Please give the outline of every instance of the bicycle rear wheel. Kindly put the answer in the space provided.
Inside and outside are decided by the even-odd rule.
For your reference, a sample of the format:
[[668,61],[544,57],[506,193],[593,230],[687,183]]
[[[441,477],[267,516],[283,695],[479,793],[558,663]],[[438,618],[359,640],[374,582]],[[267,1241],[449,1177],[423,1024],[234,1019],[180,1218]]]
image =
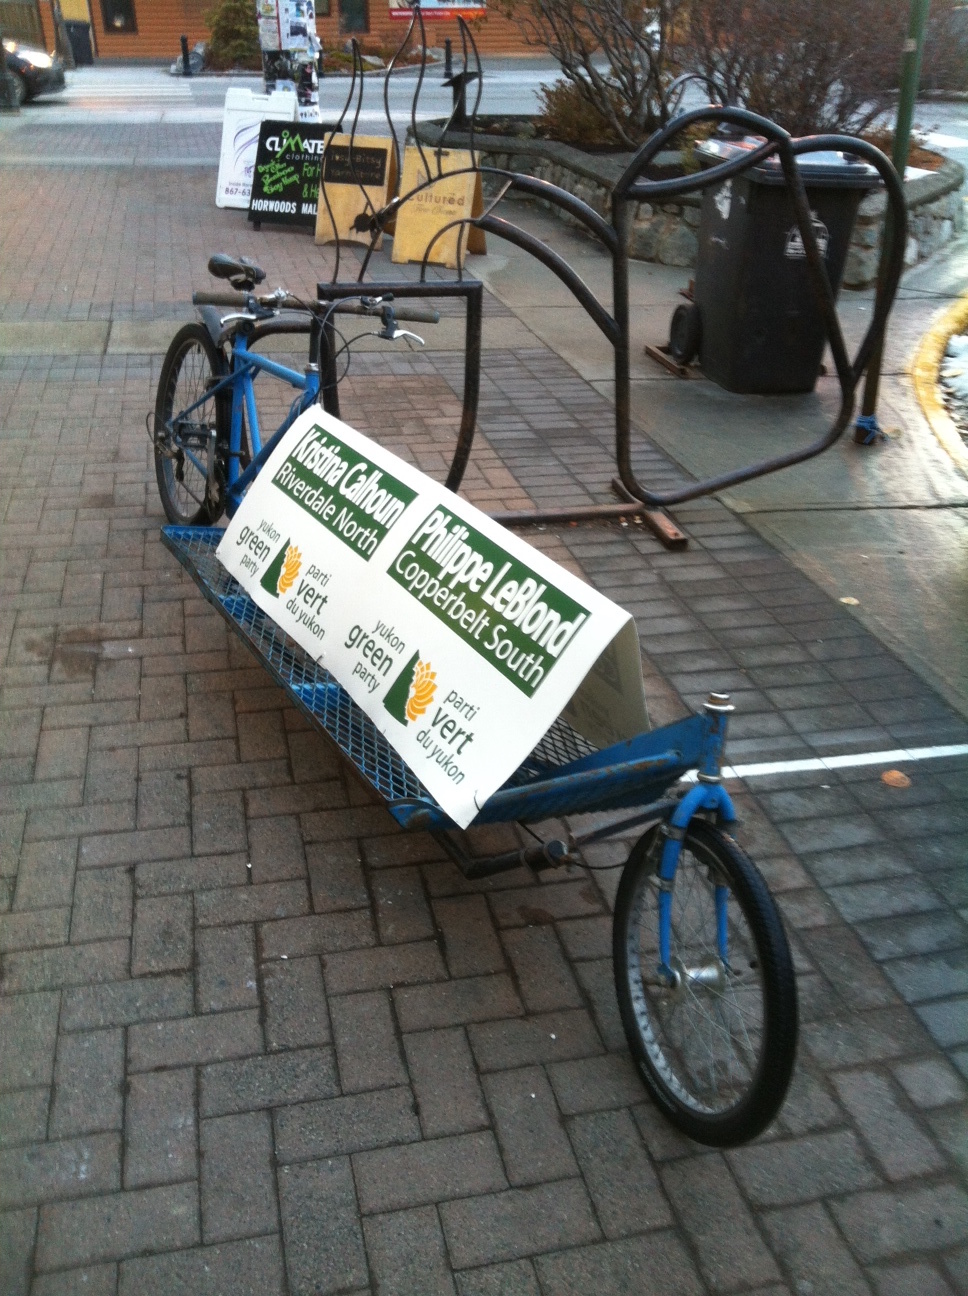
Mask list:
[[155,467],[160,496],[168,520],[175,525],[204,525],[216,522],[224,508],[225,458],[228,449],[229,423],[225,394],[205,396],[227,372],[227,362],[203,326],[193,322],[178,330],[164,359],[156,397],[154,428]]
[[[684,840],[671,897],[670,977],[659,970],[659,861],[665,837],[658,825],[648,831],[633,848],[619,885],[613,928],[613,955],[618,1001],[631,1052],[650,1095],[670,1122],[691,1139],[714,1146],[731,1146],[753,1138],[773,1120],[784,1100],[794,1066],[797,1035],[797,996],[792,961],[778,911],[758,870],[730,837],[706,821],[692,820]],[[725,912],[717,913],[716,887],[724,887]],[[718,938],[718,919],[725,918],[726,946]]]

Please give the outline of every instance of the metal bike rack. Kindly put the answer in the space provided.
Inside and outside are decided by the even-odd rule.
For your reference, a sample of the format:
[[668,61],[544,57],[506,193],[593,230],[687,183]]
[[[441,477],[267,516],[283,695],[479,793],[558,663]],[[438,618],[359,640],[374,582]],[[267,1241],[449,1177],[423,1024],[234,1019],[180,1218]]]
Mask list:
[[[500,189],[480,216],[454,220],[434,237],[470,225],[521,248],[549,269],[569,290],[613,348],[615,393],[615,458],[617,473],[612,484],[622,503],[491,513],[492,518],[508,526],[639,516],[668,547],[682,547],[688,540],[665,511],[670,507],[811,459],[834,445],[851,422],[856,389],[873,352],[883,336],[902,270],[906,233],[906,210],[902,184],[888,159],[874,146],[852,136],[829,134],[796,139],[768,119],[740,108],[709,106],[680,115],[658,131],[637,151],[612,192],[610,223],[582,201],[552,183],[498,168],[476,166],[466,169],[498,180]],[[804,248],[810,285],[824,325],[840,389],[840,408],[828,431],[811,444],[675,489],[655,492],[637,479],[632,465],[630,353],[629,238],[636,205],[659,202],[719,184],[773,157],[779,160]],[[797,159],[805,154],[829,150],[847,152],[872,164],[883,181],[893,216],[891,241],[883,248],[872,318],[853,359],[848,353],[836,309],[835,297],[818,244]],[[412,102],[410,127],[429,179],[406,194],[397,194],[381,211],[370,210],[371,241],[354,284],[334,282],[341,255],[338,238],[334,281],[318,287],[323,301],[358,294],[364,280],[369,291],[404,296],[465,296],[468,306],[463,409],[457,445],[446,483],[451,490],[458,490],[470,456],[476,424],[481,348],[481,285],[458,270],[456,281],[427,283],[430,246],[420,267],[420,283],[371,283],[364,278],[379,238],[390,228],[401,206],[442,178],[441,153],[448,130],[462,109],[457,102],[435,145],[422,143],[415,113],[425,70],[422,64]],[[612,306],[609,310],[565,260],[544,243],[494,211],[510,191],[548,203],[577,220],[607,250],[612,262]],[[763,143],[741,156],[694,175],[658,180],[645,176],[650,164],[684,129],[710,123],[741,128],[745,134],[762,137]],[[473,157],[475,124],[480,100],[481,64],[469,27],[461,19],[464,79],[477,84],[477,99],[466,124]],[[340,124],[355,93],[359,95],[350,138],[359,120],[363,78],[354,78]],[[398,54],[405,48],[417,23],[423,45],[423,19],[418,6]],[[398,158],[400,148],[389,114],[388,85],[394,59],[384,85],[384,105]],[[335,354],[330,336],[328,354]],[[335,393],[335,368],[330,375]]]

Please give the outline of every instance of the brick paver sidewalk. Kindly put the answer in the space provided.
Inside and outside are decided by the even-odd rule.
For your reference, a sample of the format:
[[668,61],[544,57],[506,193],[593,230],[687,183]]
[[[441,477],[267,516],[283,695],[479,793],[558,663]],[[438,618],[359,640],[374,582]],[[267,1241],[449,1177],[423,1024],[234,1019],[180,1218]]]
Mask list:
[[[719,1154],[681,1140],[648,1103],[627,1057],[611,986],[609,907],[617,872],[515,873],[467,884],[430,838],[402,835],[225,629],[157,540],[161,517],[144,427],[161,358],[108,347],[107,354],[0,355],[0,501],[3,611],[0,920],[0,1294],[401,1293],[519,1294],[722,1293],[928,1295],[968,1291],[966,1166],[968,759],[939,759],[908,767],[910,788],[885,786],[878,767],[759,778],[737,788],[743,841],[777,893],[797,956],[803,1023],[798,1075],[779,1122],[755,1145]],[[693,540],[688,552],[668,553],[638,527],[569,528],[530,536],[636,615],[654,718],[662,724],[718,686],[734,693],[733,761],[965,742],[968,725],[839,607],[716,502],[702,501],[677,511]],[[37,167],[0,184],[0,323],[187,318],[210,251],[252,249],[277,283],[312,286],[325,260],[303,234],[245,231],[241,215],[216,211],[205,168]],[[515,350],[488,349],[470,494],[485,504],[607,495],[609,407],[538,341]],[[345,415],[436,472],[453,438],[461,356],[429,353],[358,356],[346,385]],[[30,152],[30,127],[0,137],[0,150]],[[590,864],[619,863],[621,843],[589,851]],[[651,480],[677,471],[644,444]]]

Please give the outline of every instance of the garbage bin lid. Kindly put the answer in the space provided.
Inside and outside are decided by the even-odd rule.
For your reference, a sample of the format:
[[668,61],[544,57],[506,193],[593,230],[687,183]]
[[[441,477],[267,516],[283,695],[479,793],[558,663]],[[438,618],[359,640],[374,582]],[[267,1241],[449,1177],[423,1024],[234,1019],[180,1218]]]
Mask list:
[[[807,187],[871,189],[881,182],[876,167],[847,152],[828,150],[819,150],[797,156],[796,161]],[[702,165],[709,167],[735,158],[743,153],[752,151],[764,142],[763,136],[748,136],[740,140],[710,139],[697,144],[696,151]],[[772,156],[744,173],[753,182],[768,185],[781,185],[785,183],[779,157]]]

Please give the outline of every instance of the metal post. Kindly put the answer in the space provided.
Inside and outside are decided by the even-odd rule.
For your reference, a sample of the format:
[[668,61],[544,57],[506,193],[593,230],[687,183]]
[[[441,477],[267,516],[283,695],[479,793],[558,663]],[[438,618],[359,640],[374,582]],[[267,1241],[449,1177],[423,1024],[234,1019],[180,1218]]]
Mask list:
[[3,34],[0,28],[0,82],[0,113],[7,113],[14,114],[19,113],[20,109],[13,77],[9,74],[6,64],[5,52],[2,45]]
[[[910,149],[910,139],[915,103],[919,82],[926,23],[931,0],[911,0],[908,35],[903,48],[900,89],[892,155],[893,166],[903,181]],[[875,416],[883,354],[883,333],[875,347],[867,367],[861,413],[856,422],[854,439],[857,444],[873,444],[882,433]],[[890,204],[886,213],[882,247],[886,249],[891,241],[893,220]],[[879,286],[885,267],[882,254],[878,279]]]
[[445,63],[444,70],[445,78],[449,78],[453,76],[452,58],[452,42],[450,38],[446,38],[444,47],[445,51]]
[[187,77],[191,76],[190,58],[189,53],[187,36],[183,34],[180,38],[181,49],[182,53],[183,71],[183,76]]
[[52,12],[55,35],[55,48],[68,70],[74,70],[76,66],[72,49],[64,21],[61,6],[58,0],[52,0]]

